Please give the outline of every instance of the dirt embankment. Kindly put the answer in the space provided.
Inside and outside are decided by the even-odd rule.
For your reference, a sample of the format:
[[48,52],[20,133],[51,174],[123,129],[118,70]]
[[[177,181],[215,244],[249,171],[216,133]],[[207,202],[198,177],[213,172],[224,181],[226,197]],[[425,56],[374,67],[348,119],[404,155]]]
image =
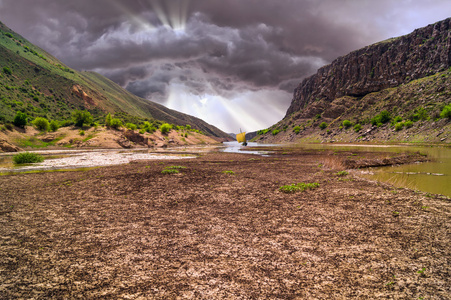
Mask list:
[[180,131],[172,130],[167,134],[163,134],[159,131],[152,133],[140,133],[136,130],[121,129],[121,130],[108,129],[104,127],[93,127],[82,130],[74,127],[64,127],[55,132],[43,133],[28,125],[25,129],[15,128],[12,130],[6,130],[0,131],[0,152],[15,152],[35,148],[107,148],[112,149],[119,148],[152,147],[163,148],[177,146],[201,144],[216,144],[220,142],[215,138],[190,131]]
[[[349,154],[323,151],[287,151],[268,157],[239,154],[215,153],[184,161],[145,161],[81,172],[22,174],[0,177],[1,204],[0,209],[0,294],[4,299],[25,298],[46,299],[77,298],[135,299],[376,299],[448,299],[451,294],[451,237],[451,204],[448,198],[401,189],[337,172]],[[281,186],[300,182],[319,183],[319,188],[288,194],[279,191]],[[177,174],[162,174],[163,168],[174,165],[183,166]],[[365,153],[365,159],[381,159],[381,154]]]

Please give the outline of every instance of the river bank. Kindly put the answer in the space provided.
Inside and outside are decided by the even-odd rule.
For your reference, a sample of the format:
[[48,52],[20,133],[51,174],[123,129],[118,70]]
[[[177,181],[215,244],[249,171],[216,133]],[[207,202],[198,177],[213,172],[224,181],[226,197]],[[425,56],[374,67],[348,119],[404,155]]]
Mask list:
[[[0,293],[7,298],[49,298],[210,299],[249,299],[262,298],[285,299],[350,299],[424,298],[445,299],[451,294],[449,257],[451,253],[450,226],[451,206],[449,198],[399,188],[358,177],[344,171],[343,162],[356,156],[348,151],[281,149],[270,156],[229,153],[206,153],[195,159],[179,160],[142,161],[78,172],[27,174],[0,176],[1,208],[1,232]],[[286,194],[279,187],[299,182],[320,184],[316,189]],[[397,154],[362,152],[357,157],[362,160],[394,159]],[[163,174],[162,170],[171,166],[181,166],[179,173]],[[411,162],[420,158],[411,155]]]

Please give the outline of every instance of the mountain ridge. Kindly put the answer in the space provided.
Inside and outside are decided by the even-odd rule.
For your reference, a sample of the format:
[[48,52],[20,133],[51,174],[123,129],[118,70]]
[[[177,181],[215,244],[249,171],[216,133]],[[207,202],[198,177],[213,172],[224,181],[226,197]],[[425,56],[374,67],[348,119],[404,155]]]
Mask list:
[[[448,118],[442,117],[442,111],[451,104],[451,17],[414,31],[410,34],[376,43],[351,52],[334,60],[331,64],[324,66],[315,74],[303,80],[294,91],[292,102],[284,118],[266,130],[260,130],[256,140],[262,142],[287,142],[318,141],[331,142],[337,141],[350,142],[363,141],[394,142],[398,141],[413,142],[433,142],[444,143],[451,141],[451,126]],[[383,123],[375,120],[383,111],[387,116]]]
[[[11,122],[16,111],[26,112],[31,117],[45,117],[58,120],[70,119],[70,112],[76,109],[86,109],[92,113],[97,120],[103,120],[105,115],[109,113],[115,114],[125,122],[130,121],[142,122],[156,120],[182,126],[188,124],[208,135],[223,139],[228,139],[228,134],[198,118],[168,108],[162,105],[132,94],[105,77],[95,72],[81,72],[71,69],[47,52],[36,46],[0,22],[0,122]],[[10,72],[2,72],[1,68]]]

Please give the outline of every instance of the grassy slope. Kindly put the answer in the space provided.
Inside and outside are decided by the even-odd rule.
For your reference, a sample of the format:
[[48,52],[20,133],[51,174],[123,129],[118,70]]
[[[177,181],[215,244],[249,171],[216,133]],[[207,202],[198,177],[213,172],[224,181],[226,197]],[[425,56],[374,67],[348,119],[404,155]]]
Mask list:
[[[11,122],[17,110],[25,111],[32,119],[40,115],[49,119],[67,120],[74,109],[87,109],[99,120],[103,120],[105,114],[109,112],[117,115],[126,121],[160,120],[178,125],[184,125],[188,124],[208,134],[219,137],[227,137],[227,134],[197,118],[169,109],[163,106],[138,97],[128,92],[118,85],[97,73],[89,72],[78,72],[69,68],[48,53],[32,44],[0,23],[0,122]],[[81,90],[91,101],[87,101],[78,93],[74,93],[73,85],[79,86]],[[13,73],[9,74],[3,70],[5,66]]]
[[[369,94],[363,97],[353,97],[347,96],[336,99],[330,103],[318,101],[311,104],[303,110],[292,115],[272,126],[267,134],[259,136],[257,140],[269,142],[286,141],[292,142],[299,141],[346,141],[350,142],[362,140],[372,141],[409,142],[418,142],[451,143],[451,121],[447,119],[440,119],[440,113],[444,106],[451,103],[451,69],[392,88]],[[384,109],[391,113],[392,121],[375,129],[368,135],[363,134],[372,127],[370,120]],[[404,121],[413,120],[413,126],[396,131],[394,127],[393,119],[398,116]],[[348,120],[355,124],[359,123],[364,127],[357,134],[351,127],[347,130],[341,127],[344,120]],[[326,122],[329,126],[323,130],[318,127],[322,122]],[[423,119],[416,120],[420,111],[426,114]],[[297,126],[301,128],[299,133],[295,134],[292,129]],[[272,130],[281,130],[276,136],[272,134]]]

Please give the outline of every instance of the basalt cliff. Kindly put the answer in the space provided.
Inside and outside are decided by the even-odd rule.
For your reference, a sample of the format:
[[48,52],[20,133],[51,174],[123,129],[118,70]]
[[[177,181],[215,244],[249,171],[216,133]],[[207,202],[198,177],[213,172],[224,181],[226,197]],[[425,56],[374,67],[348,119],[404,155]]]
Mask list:
[[[386,40],[360,49],[338,58],[330,64],[320,68],[316,74],[303,80],[295,90],[292,102],[283,120],[266,130],[262,130],[257,138],[261,141],[296,141],[307,136],[315,140],[328,141],[341,140],[345,141],[364,140],[389,140],[393,139],[411,141],[413,136],[420,141],[427,141],[416,135],[416,131],[434,129],[440,130],[447,126],[449,119],[440,116],[444,108],[450,104],[451,28],[451,18],[444,20],[416,30],[407,35]],[[388,113],[388,118],[384,123],[371,121],[384,110]],[[353,131],[351,126],[342,127],[345,119],[354,126],[359,124],[361,129]],[[443,136],[433,141],[451,141]],[[396,123],[411,122],[404,126],[399,125],[395,130]],[[373,134],[362,134],[369,131]],[[398,137],[402,133],[404,137]]]

